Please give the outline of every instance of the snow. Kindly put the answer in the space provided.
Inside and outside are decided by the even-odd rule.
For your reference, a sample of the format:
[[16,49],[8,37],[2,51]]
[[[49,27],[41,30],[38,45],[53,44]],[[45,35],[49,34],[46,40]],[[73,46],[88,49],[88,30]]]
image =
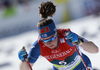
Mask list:
[[[0,40],[0,70],[19,70],[19,66],[20,60],[18,58],[18,51],[24,46],[25,46],[28,53],[29,49],[33,46],[31,46],[33,42],[37,39],[38,35],[37,31],[33,30],[31,31],[30,31],[17,35],[1,39]],[[76,20],[71,21],[66,23],[58,24],[57,23],[57,28],[69,28],[74,32],[81,36],[85,37],[85,38],[94,42],[99,48],[100,51],[100,49],[99,45],[100,47],[99,41],[100,43],[100,17],[97,17],[91,16],[89,17],[88,17]],[[34,70],[50,70],[52,68],[52,64],[50,63],[45,59],[41,56],[40,56],[38,60],[36,62],[33,67]],[[98,68],[96,69],[100,70],[100,60],[99,62],[100,56],[100,52],[95,54],[93,54],[86,52],[83,50],[81,51],[86,54],[90,59],[92,63],[93,67],[94,68]]]

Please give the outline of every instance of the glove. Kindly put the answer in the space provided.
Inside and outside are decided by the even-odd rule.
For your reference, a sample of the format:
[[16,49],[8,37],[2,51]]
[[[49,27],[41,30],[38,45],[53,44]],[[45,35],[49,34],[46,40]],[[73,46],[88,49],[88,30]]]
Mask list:
[[77,34],[76,34],[72,32],[71,32],[67,34],[67,39],[68,39],[73,43],[78,42],[78,38]]
[[18,52],[18,56],[20,60],[25,61],[27,61],[24,59],[26,59],[28,55],[26,51],[22,51],[25,50],[23,48]]

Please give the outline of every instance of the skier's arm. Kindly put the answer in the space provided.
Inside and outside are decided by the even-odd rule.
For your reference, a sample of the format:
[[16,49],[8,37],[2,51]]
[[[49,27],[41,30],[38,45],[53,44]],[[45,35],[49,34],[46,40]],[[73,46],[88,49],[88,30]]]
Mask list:
[[80,46],[86,51],[90,53],[97,53],[99,50],[97,46],[91,41],[89,41],[83,40],[85,39],[81,37],[74,33],[70,31],[71,32],[67,32],[66,35],[67,35],[67,39],[69,39],[72,43]]
[[[18,56],[21,61],[20,64],[19,68],[20,66],[20,70],[30,70],[30,69],[29,65],[31,65],[31,69],[33,65],[38,58],[38,57],[40,54],[40,50],[39,45],[37,40],[35,43],[36,44],[32,46],[35,46],[31,48],[28,54],[28,57],[27,57],[27,53],[24,51],[19,51]],[[28,58],[28,62],[29,60],[30,64],[27,63],[27,60],[25,62],[24,59],[27,58]],[[36,46],[38,47],[35,47]]]
[[84,41],[80,46],[86,51],[90,53],[98,53],[99,50],[97,46],[91,41]]
[[[28,55],[26,51],[20,51],[18,52],[18,56],[21,61],[20,63],[19,70],[32,70],[32,67],[35,62],[37,59],[39,55],[40,54],[37,54],[32,51],[34,49],[32,48],[30,52],[29,53]],[[34,58],[33,56],[34,54]],[[28,57],[27,58],[27,56],[28,56]]]

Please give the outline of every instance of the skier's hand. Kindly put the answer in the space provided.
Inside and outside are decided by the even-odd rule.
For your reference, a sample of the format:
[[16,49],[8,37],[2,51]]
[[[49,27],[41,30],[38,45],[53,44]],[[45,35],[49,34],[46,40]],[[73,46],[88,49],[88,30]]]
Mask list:
[[25,61],[25,59],[26,59],[28,55],[26,51],[25,52],[23,48],[18,52],[18,56],[20,60]]
[[77,34],[76,34],[72,32],[71,32],[67,35],[67,39],[71,40],[72,43],[78,42],[78,38]]

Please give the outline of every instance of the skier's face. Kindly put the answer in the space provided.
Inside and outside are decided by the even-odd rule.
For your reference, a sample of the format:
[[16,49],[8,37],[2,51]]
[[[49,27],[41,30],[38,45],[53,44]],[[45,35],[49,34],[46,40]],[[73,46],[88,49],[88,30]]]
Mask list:
[[46,38],[43,38],[44,42],[43,42],[48,48],[53,49],[57,47],[57,34],[53,34],[53,35]]

